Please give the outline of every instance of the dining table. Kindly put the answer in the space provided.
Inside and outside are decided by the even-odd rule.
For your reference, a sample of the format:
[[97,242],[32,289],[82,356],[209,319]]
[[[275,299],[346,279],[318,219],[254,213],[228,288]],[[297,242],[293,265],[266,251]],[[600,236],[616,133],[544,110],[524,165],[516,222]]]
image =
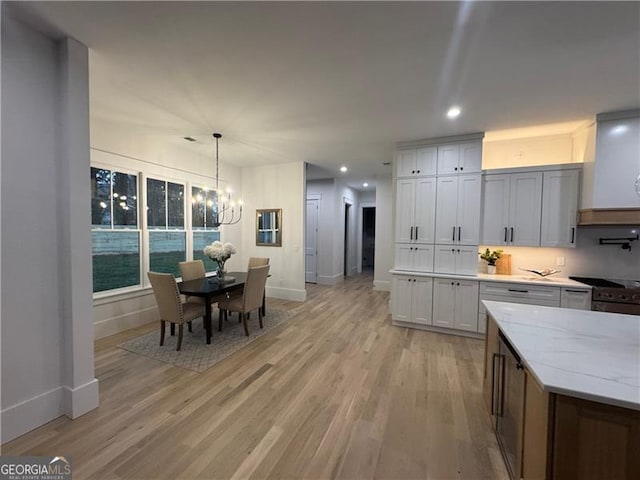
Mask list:
[[211,344],[212,330],[212,311],[211,304],[217,300],[224,298],[228,293],[233,291],[242,290],[246,281],[247,272],[228,272],[223,280],[218,279],[216,276],[212,276],[185,281],[177,282],[178,288],[181,294],[191,296],[200,297],[205,299],[205,313],[204,322],[206,333],[206,340],[207,344]]

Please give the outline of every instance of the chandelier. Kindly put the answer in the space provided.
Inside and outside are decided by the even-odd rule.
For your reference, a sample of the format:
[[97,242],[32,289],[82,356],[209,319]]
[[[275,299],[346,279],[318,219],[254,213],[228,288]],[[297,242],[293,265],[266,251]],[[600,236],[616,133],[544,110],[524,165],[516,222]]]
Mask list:
[[219,160],[218,141],[223,135],[219,133],[212,133],[216,143],[216,172],[215,185],[217,197],[217,201],[216,218],[212,225],[216,228],[222,225],[231,225],[236,224],[242,219],[242,201],[235,202],[232,198],[230,188],[225,192],[221,192],[219,188]]

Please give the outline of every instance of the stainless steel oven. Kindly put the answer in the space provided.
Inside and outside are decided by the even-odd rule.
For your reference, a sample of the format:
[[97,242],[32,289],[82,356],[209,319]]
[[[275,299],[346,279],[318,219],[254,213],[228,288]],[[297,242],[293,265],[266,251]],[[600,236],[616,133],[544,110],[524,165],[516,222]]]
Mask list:
[[521,472],[520,440],[522,436],[525,384],[524,368],[519,356],[503,334],[499,331],[499,353],[494,354],[493,376],[494,382],[492,405],[495,414],[497,438],[511,479],[519,479]]
[[596,278],[576,277],[568,277],[570,278],[593,287],[591,310],[603,312],[628,314],[635,315],[640,315],[640,281],[628,280],[612,280]]

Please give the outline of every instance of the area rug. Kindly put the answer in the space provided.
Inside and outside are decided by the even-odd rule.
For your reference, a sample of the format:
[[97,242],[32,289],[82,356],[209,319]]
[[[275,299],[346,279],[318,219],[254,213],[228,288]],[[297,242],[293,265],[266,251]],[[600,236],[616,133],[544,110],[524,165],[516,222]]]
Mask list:
[[251,315],[251,319],[248,321],[250,336],[245,335],[242,324],[238,323],[237,314],[230,316],[229,321],[224,322],[222,333],[217,331],[217,314],[214,319],[211,344],[206,344],[206,337],[202,319],[196,319],[193,323],[193,332],[188,332],[186,324],[184,328],[182,347],[180,351],[176,351],[177,339],[177,327],[175,336],[170,336],[169,324],[167,326],[164,345],[159,346],[160,334],[160,326],[148,333],[119,344],[119,348],[193,371],[202,372],[240,349],[281,324],[291,316],[287,310],[268,309],[263,321],[264,328],[260,330],[256,311]]

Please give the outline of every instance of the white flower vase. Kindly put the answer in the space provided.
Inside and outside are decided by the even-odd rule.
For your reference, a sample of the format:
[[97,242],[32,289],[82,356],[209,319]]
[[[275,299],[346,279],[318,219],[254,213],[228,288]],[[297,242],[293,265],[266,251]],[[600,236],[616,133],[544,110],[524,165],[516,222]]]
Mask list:
[[487,265],[487,273],[490,274],[496,274],[496,265]]

